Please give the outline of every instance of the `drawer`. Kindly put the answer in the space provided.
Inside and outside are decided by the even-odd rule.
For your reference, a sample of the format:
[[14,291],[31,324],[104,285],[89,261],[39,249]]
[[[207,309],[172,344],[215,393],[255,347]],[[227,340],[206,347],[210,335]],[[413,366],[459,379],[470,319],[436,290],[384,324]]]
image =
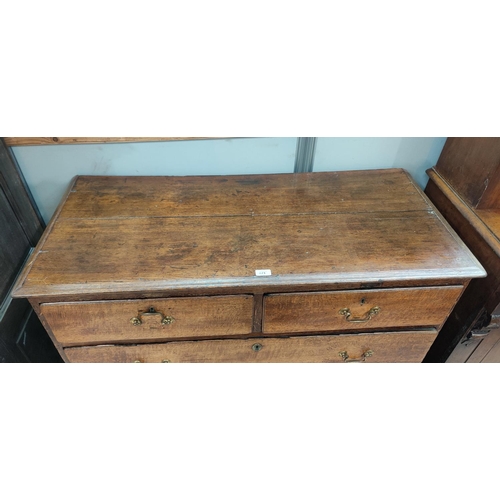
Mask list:
[[265,295],[264,304],[263,333],[286,333],[342,331],[369,329],[412,327],[438,327],[443,323],[462,292],[463,286],[452,286],[448,287],[427,287],[396,289],[278,294]]
[[437,334],[436,329],[427,331],[323,336],[306,336],[283,338],[265,338],[194,341],[124,346],[102,346],[66,348],[65,352],[70,362],[110,363],[121,362],[270,362],[337,362],[363,360],[367,362],[421,362]]
[[41,305],[41,312],[59,342],[64,345],[113,343],[114,342],[140,341],[218,336],[226,336],[247,334],[252,332],[253,313],[253,296],[249,295],[229,296],[176,298],[62,303],[47,303]]

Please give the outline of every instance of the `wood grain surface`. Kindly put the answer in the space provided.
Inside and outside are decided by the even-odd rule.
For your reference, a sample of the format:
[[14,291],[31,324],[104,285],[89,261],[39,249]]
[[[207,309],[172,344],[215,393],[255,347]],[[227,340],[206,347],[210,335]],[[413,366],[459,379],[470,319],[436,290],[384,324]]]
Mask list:
[[500,363],[500,328],[493,328],[486,336],[473,336],[469,338],[465,338],[460,341],[447,359],[446,363]]
[[[423,326],[438,328],[446,318],[462,292],[463,287],[419,287],[421,288],[331,292],[277,294],[265,296],[263,328],[264,333],[305,332],[320,332],[346,330],[375,329]],[[379,307],[380,311],[364,323],[350,322],[339,311],[348,307],[351,313],[350,319],[361,320],[368,318],[368,312],[374,307]]]
[[223,137],[7,137],[3,139],[6,145],[10,147],[15,146],[46,145],[90,144],[95,143],[110,143],[133,142],[153,142],[176,141],[196,140],[219,139]]
[[475,209],[474,212],[477,216],[485,225],[488,229],[494,236],[498,242],[498,246],[500,247],[500,208],[496,209]]
[[[497,342],[493,344],[491,348],[481,361],[481,363],[500,363],[500,340],[497,336]],[[469,361],[467,362],[471,362],[473,361]]]
[[[99,295],[125,292],[138,293],[145,290],[222,288],[227,287],[281,287],[290,285],[364,282],[379,283],[389,280],[428,281],[477,277],[485,274],[476,259],[436,214],[403,170],[391,169],[382,171],[324,173],[192,178],[112,178],[84,177],[77,179],[61,211],[54,219],[14,292],[15,296],[67,296],[73,294]],[[254,276],[257,269],[270,269],[273,275],[263,278]]]
[[[239,335],[252,333],[253,309],[253,297],[249,295],[240,296],[180,298],[169,299],[88,302],[41,304],[41,311],[57,340],[63,345],[85,344],[90,345],[101,343],[143,341]],[[142,316],[142,325],[132,325],[131,318],[138,317],[141,312],[148,312],[151,307],[156,311],[173,318],[172,324],[162,324],[160,314]]]
[[[339,352],[346,351],[350,359],[359,359],[367,350],[373,350],[373,355],[366,358],[366,363],[389,362],[420,362],[436,336],[436,331],[404,332],[378,334],[369,334],[275,338],[258,338],[242,340],[220,340],[188,342],[173,342],[162,344],[151,344],[131,346],[106,346],[70,348],[64,350],[70,362],[110,363],[123,362],[192,362],[260,362],[273,363],[324,362],[343,362]],[[256,343],[261,346],[259,350],[255,350]]]
[[[280,285],[301,281],[314,282],[373,281],[403,278],[409,281],[453,277],[483,276],[483,272],[436,218],[425,212],[414,212],[403,218],[384,213],[275,217],[165,218],[99,219],[60,220],[42,248],[38,249],[36,260],[21,290],[16,290],[16,295],[56,295],[60,292],[72,293],[128,290],[138,292],[147,288],[171,289],[188,285],[194,288],[211,286]],[[272,276],[256,277],[254,272],[259,269],[271,269]]]
[[135,217],[182,217],[252,215],[266,215],[371,212],[376,205],[377,211],[388,212],[431,211],[428,203],[417,189],[413,186],[405,172],[399,169],[364,171],[362,179],[357,171],[259,175],[163,177],[145,176],[134,177],[86,176],[78,178],[59,218],[112,218]]
[[[436,337],[437,330],[471,278],[485,275],[482,267],[404,170],[390,169],[379,171],[196,177],[78,177],[73,183],[17,283],[14,295],[29,297],[65,360],[97,362],[159,362],[163,360],[193,362],[342,362],[338,352],[347,350],[350,358],[359,358],[370,348],[375,354],[365,362],[420,362]],[[351,323],[338,313],[341,308],[350,308],[353,318],[360,319],[375,305],[382,310],[367,323]],[[143,324],[135,326],[129,320],[152,307],[163,315],[145,316]],[[164,315],[174,319],[170,325],[158,323]],[[257,276],[256,270],[271,270],[268,276]],[[318,332],[342,334],[318,336]]]
[[481,339],[477,346],[465,362],[471,363],[500,362],[499,356],[500,350],[500,333],[497,329],[493,331]]
[[426,187],[426,192],[430,198],[467,246],[474,250],[474,254],[487,272],[487,276],[480,279],[473,279],[458,302],[453,312],[443,326],[437,338],[423,362],[444,362],[463,337],[468,334],[484,310],[491,314],[500,301],[500,242],[483,219],[479,217],[476,210],[467,204],[441,175],[432,169],[428,171],[429,181]]
[[483,138],[477,137],[470,137],[466,138],[448,138],[436,165],[435,169],[471,207],[490,208],[499,207],[500,197],[500,138],[490,137]]
[[[426,193],[439,208],[456,232],[466,225],[471,227],[474,232],[478,234],[480,238],[486,242],[496,254],[500,257],[500,238],[498,235],[497,211],[493,209],[475,209],[466,202],[438,172],[433,169],[429,169],[427,173],[429,177],[429,181],[426,187]],[[469,243],[469,247],[473,248],[474,244]],[[459,222],[461,220],[466,222]]]

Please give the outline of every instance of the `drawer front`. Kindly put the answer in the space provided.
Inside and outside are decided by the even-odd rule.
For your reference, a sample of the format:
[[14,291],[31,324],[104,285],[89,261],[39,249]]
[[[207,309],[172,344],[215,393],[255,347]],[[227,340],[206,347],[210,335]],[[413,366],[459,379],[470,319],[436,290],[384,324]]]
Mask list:
[[353,361],[378,362],[421,362],[436,336],[436,329],[427,331],[325,336],[307,336],[283,338],[260,338],[241,340],[234,339],[181,342],[171,342],[163,344],[150,344],[127,346],[103,346],[66,348],[65,352],[70,362],[110,363],[123,362],[270,362],[345,362]]
[[127,341],[190,338],[239,335],[251,333],[253,316],[253,297],[249,295],[235,296],[198,297],[180,298],[62,303],[52,303],[42,304],[41,311],[58,341],[64,345],[110,343]]
[[273,294],[266,296],[264,300],[263,333],[286,333],[344,331],[350,330],[413,327],[438,327],[443,323],[462,292],[463,286],[451,286],[449,287],[429,287],[398,289],[307,293]]

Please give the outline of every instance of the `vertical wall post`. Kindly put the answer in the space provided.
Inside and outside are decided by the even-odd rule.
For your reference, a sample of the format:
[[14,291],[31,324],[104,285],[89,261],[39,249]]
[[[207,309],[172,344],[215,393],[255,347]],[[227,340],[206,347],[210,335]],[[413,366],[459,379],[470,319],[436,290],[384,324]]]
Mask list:
[[294,170],[295,173],[304,172],[312,172],[313,170],[314,158],[316,146],[316,137],[298,137]]

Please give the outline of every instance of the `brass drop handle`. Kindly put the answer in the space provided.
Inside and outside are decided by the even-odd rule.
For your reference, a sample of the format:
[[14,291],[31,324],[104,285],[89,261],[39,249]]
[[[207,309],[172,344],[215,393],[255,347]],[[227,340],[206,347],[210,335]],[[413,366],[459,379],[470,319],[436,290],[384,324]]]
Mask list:
[[364,317],[358,318],[351,318],[351,313],[349,308],[344,308],[340,310],[339,309],[339,314],[343,315],[345,316],[347,321],[354,323],[363,323],[368,321],[374,316],[378,314],[381,310],[381,308],[377,306],[374,306],[366,313]]
[[[170,360],[166,359],[164,359],[160,362],[163,363],[170,363]],[[134,363],[142,363],[142,361],[140,360],[135,360]]]
[[353,362],[364,362],[367,357],[371,357],[374,354],[372,350],[369,349],[362,354],[360,358],[349,358],[347,351],[342,351],[337,354],[342,358],[343,362],[348,362],[346,363]]
[[142,325],[142,318],[145,316],[153,316],[155,315],[160,317],[160,324],[171,324],[176,319],[171,316],[165,316],[161,311],[156,311],[154,307],[150,307],[147,312],[139,312],[137,316],[130,319],[130,322],[135,326]]

